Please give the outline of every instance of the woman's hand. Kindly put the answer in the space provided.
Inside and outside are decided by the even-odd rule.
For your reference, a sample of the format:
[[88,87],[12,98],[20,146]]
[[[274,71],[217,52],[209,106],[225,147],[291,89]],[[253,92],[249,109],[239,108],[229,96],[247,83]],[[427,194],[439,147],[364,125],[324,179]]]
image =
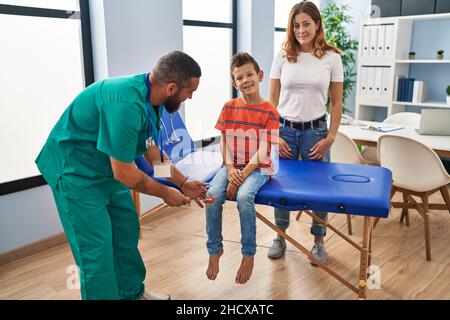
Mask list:
[[287,159],[291,159],[292,157],[291,149],[290,148],[288,144],[283,138],[279,137],[279,153],[281,157]]
[[321,140],[314,145],[310,151],[311,151],[309,155],[311,161],[312,160],[321,160],[327,153],[330,149],[334,141],[334,139],[328,137],[326,138]]
[[226,193],[227,199],[232,200],[236,197],[239,187],[238,187],[231,183],[229,183],[227,189]]
[[237,188],[238,187],[243,183],[245,179],[241,170],[240,170],[233,167],[228,169],[228,180],[230,184],[234,184]]

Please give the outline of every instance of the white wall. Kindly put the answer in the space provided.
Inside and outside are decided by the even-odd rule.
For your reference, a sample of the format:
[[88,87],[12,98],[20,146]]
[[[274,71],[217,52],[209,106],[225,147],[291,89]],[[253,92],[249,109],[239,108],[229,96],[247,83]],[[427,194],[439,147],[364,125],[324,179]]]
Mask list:
[[[116,0],[90,0],[91,12],[91,23],[93,42],[94,66],[96,80],[107,77],[151,71],[152,67],[159,57],[171,50],[182,50],[182,13],[181,0],[134,0],[130,1]],[[55,235],[63,231],[59,219],[50,189],[48,185],[8,195],[0,196],[0,254]],[[151,197],[142,197],[142,209],[147,210],[159,201]]]
[[238,0],[238,51],[245,51],[251,54],[258,63],[260,67],[265,73],[264,79],[260,87],[260,92],[263,98],[268,99],[269,80],[270,70],[273,58],[274,46],[274,0]]
[[183,45],[182,30],[182,11],[181,0],[134,0],[127,2],[120,0],[90,0],[91,12],[91,23],[93,42],[93,49],[96,81],[104,78],[150,71],[159,57],[173,50],[182,50]]
[[[132,0],[132,2],[126,2],[122,0],[90,0],[91,12],[91,23],[93,42],[93,54],[95,70],[95,79],[99,80],[104,78],[151,71],[158,59],[163,55],[174,50],[182,50],[183,46],[182,0]],[[161,201],[152,197],[143,195],[141,199],[141,209],[145,211]]]
[[333,3],[340,4],[349,5],[349,11],[347,12],[353,19],[354,23],[345,25],[349,32],[352,37],[358,39],[359,37],[359,32],[360,24],[364,18],[368,18],[371,6],[371,0],[321,0],[321,8],[328,3]]
[[50,188],[46,185],[41,187],[6,195],[0,196],[0,253],[4,253],[36,241],[50,237],[63,231],[53,199]]
[[[347,4],[350,6],[348,14],[353,17],[353,23],[345,25],[350,34],[353,39],[359,40],[360,26],[363,20],[369,17],[370,10],[371,4],[371,0],[321,0],[321,8],[328,3]],[[347,99],[346,104],[346,108],[354,115],[355,106],[356,84],[355,85],[352,93]],[[356,60],[355,71],[356,69],[357,62]],[[357,52],[354,54],[357,55]]]

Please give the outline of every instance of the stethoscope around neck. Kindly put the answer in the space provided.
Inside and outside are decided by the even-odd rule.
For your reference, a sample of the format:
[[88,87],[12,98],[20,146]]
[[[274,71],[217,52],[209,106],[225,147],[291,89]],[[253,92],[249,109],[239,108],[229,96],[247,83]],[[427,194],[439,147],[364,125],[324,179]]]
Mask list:
[[[174,135],[174,139],[170,138],[168,132],[167,128],[164,121],[162,117],[162,116],[161,112],[160,115],[161,123],[164,129],[166,136],[166,145],[172,145],[180,142],[183,140],[177,135],[173,122],[173,114],[169,114],[171,128]],[[151,125],[150,120],[150,102],[151,84],[149,80],[150,73],[146,75],[145,82],[147,86],[148,90],[146,98],[146,106],[149,118],[148,121],[147,131],[149,139],[155,137],[156,135],[156,129],[152,135],[151,130],[152,132],[150,125]],[[162,144],[162,136],[160,140],[161,146]]]
[[174,136],[174,139],[171,139],[169,136],[166,125],[165,124],[163,119],[161,117],[161,123],[164,129],[166,136],[166,140],[167,140],[165,144],[168,145],[176,144],[177,143],[181,142],[182,139],[179,137],[178,136],[175,129],[174,130],[173,119],[173,115],[171,114],[169,114],[170,121],[172,132]]

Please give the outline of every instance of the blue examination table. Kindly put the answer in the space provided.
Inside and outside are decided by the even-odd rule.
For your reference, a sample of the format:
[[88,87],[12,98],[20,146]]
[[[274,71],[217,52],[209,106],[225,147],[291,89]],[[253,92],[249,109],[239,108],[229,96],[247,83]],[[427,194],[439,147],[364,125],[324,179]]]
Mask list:
[[[304,211],[319,222],[324,224],[351,245],[360,251],[360,259],[359,280],[356,286],[345,279],[328,267],[315,260],[311,253],[291,236],[275,226],[272,222],[257,212],[258,218],[306,255],[321,268],[357,294],[360,299],[366,298],[367,274],[371,261],[373,218],[387,218],[389,214],[392,182],[392,176],[390,171],[381,167],[348,164],[328,163],[313,161],[280,160],[275,162],[276,173],[259,191],[255,199],[257,204],[270,206],[291,211]],[[222,164],[222,157],[220,152],[197,150],[178,114],[174,114],[171,120],[168,114],[164,113],[162,122],[163,148],[168,155],[174,162],[179,170],[192,179],[210,182]],[[362,244],[357,243],[330,224],[313,216],[309,210],[317,210],[362,216],[364,220],[363,227]],[[143,156],[135,160],[136,166],[153,178],[153,170]],[[133,191],[133,195],[139,215],[139,194]],[[155,179],[166,185],[175,187],[167,179]],[[165,206],[158,206],[158,211]],[[156,212],[152,209],[149,213]]]

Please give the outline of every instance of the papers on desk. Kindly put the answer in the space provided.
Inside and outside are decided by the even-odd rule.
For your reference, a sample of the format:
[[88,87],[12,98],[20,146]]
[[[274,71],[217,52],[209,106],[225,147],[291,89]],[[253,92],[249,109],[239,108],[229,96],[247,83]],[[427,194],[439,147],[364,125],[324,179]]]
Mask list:
[[[353,119],[353,118],[347,115],[343,114],[341,118],[340,124],[343,125],[361,126],[366,126],[367,124],[367,123]],[[327,117],[328,119],[330,118],[328,117]]]
[[372,125],[362,128],[362,129],[366,130],[382,132],[388,132],[402,129],[405,127],[401,126],[392,124],[379,124],[377,125]]

